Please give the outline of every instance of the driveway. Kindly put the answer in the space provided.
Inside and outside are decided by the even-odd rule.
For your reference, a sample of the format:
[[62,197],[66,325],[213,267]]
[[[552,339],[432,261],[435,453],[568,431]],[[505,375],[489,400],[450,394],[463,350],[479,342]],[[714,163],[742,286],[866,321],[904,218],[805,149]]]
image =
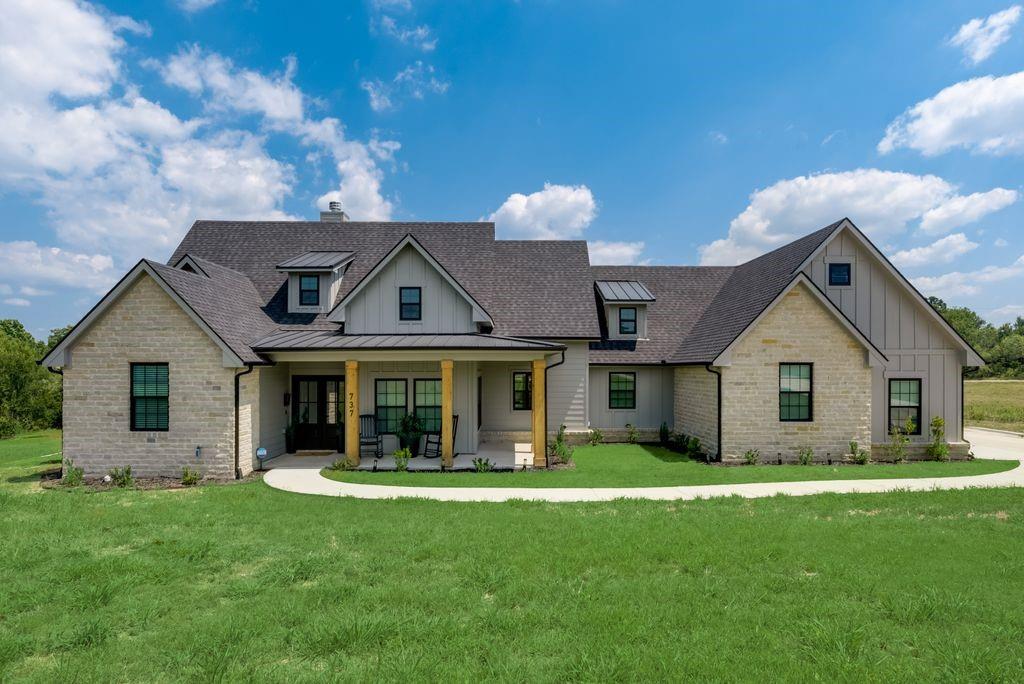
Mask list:
[[[508,488],[412,487],[347,483],[330,480],[321,476],[317,466],[277,468],[265,474],[264,480],[269,486],[291,492],[331,496],[348,496],[365,499],[386,499],[409,497],[448,501],[478,501],[499,502],[517,499],[558,502],[606,501],[622,498],[658,500],[689,500],[733,495],[748,498],[768,497],[783,494],[796,496],[826,493],[877,493],[897,491],[922,491],[984,487],[1024,486],[1024,461],[1017,468],[999,473],[963,477],[817,481],[633,488]],[[1003,459],[1024,459],[1024,436],[979,429],[967,429],[965,437],[973,443],[975,455],[980,458]]]

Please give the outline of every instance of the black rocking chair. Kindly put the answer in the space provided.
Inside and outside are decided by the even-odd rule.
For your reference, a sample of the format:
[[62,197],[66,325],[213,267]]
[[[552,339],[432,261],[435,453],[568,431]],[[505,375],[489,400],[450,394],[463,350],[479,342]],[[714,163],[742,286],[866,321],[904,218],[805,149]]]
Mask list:
[[376,416],[372,414],[364,414],[360,416],[359,451],[360,458],[369,452],[375,458],[381,458],[383,454],[383,437],[377,432],[377,425]]
[[[441,435],[440,431],[435,431],[426,433],[424,447],[422,457],[430,459],[441,457]],[[452,416],[452,439],[454,444],[459,418],[457,414]]]

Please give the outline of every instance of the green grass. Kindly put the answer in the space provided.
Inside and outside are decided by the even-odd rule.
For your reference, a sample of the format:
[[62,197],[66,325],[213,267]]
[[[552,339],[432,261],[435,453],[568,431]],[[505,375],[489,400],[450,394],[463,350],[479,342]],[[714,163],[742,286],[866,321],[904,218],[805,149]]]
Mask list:
[[52,491],[25,480],[52,446],[52,437],[0,442],[0,681],[359,680],[549,681],[662,680],[1017,681],[1024,666],[1024,496],[1017,489],[680,502],[459,504],[418,500],[374,501],[294,495],[256,483],[167,491]]
[[1004,471],[1017,466],[1018,460],[985,460],[942,462],[912,462],[900,464],[834,465],[766,465],[726,467],[702,463],[660,447],[644,445],[610,444],[576,448],[573,457],[577,467],[571,469],[483,473],[469,472],[442,473],[434,472],[380,472],[323,470],[323,475],[333,480],[367,484],[458,487],[637,487],[815,480],[961,476],[985,474]]
[[1024,381],[1020,380],[965,381],[965,423],[969,425],[1006,430],[1024,433]]

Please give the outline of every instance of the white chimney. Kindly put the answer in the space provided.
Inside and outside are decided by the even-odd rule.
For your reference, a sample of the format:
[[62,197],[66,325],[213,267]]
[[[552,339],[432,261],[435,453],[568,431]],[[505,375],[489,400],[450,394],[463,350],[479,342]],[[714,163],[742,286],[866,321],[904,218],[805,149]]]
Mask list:
[[325,212],[320,212],[320,222],[344,222],[350,219],[349,218],[342,209],[341,201],[329,201],[329,210]]

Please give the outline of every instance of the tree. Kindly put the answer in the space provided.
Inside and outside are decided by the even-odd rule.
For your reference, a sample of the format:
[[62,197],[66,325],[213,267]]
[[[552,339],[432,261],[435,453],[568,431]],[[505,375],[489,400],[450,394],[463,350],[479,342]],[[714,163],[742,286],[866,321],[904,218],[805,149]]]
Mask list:
[[[34,429],[61,426],[62,385],[60,376],[51,373],[37,363],[47,350],[47,346],[33,337],[19,321],[11,319],[0,320],[0,422],[14,426],[18,429]],[[51,331],[51,338],[62,329]]]

